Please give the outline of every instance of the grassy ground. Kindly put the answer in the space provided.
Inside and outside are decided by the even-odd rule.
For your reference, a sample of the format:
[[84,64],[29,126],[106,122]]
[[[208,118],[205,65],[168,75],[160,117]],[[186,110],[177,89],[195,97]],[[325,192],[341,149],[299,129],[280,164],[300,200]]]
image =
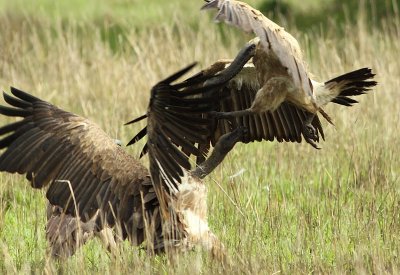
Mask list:
[[[306,52],[310,68],[319,80],[324,80],[346,71],[369,65],[377,72],[378,88],[372,93],[360,98],[361,104],[351,108],[330,106],[327,110],[335,120],[335,128],[325,123],[327,141],[322,143],[323,150],[316,150],[305,144],[257,143],[237,146],[220,168],[208,177],[210,222],[214,231],[227,246],[234,264],[231,271],[235,273],[386,273],[400,273],[400,179],[400,142],[398,138],[400,123],[400,107],[397,103],[400,80],[399,49],[400,24],[398,16],[394,23],[379,29],[367,28],[365,17],[359,15],[356,25],[346,25],[344,34],[338,38],[333,28],[321,34],[293,32]],[[0,16],[2,31],[0,39],[0,87],[16,86],[99,123],[113,137],[117,137],[126,143],[140,127],[122,127],[123,123],[145,111],[151,85],[177,69],[196,60],[204,67],[220,58],[230,58],[250,37],[233,30],[224,30],[212,24],[209,16],[194,11],[190,21],[177,7],[162,10],[162,21],[157,11],[158,24],[150,23],[143,32],[123,17],[105,15],[109,8],[128,1],[100,1],[93,12],[94,1],[73,1],[80,8],[69,11],[67,7],[60,6],[59,13],[79,12],[98,15],[85,15],[85,19],[51,16],[45,17],[31,13],[22,16],[10,8]],[[168,266],[164,257],[149,258],[141,251],[125,243],[120,246],[120,255],[110,256],[95,239],[75,256],[64,262],[54,262],[46,256],[44,192],[32,190],[22,176],[0,174],[0,273],[62,272],[71,273],[115,272],[160,273],[214,273],[222,271],[220,266],[201,253],[189,253],[182,256],[175,267]],[[119,9],[124,14],[134,13],[151,16],[140,1],[131,1],[136,5],[134,10]],[[121,27],[118,34],[109,39],[114,21]],[[137,157],[141,146],[126,149]],[[44,6],[56,2],[41,0]],[[17,1],[10,5],[23,5],[23,1]],[[6,1],[0,1],[4,11]],[[189,8],[198,5],[185,3]],[[8,122],[2,117],[1,124]],[[23,6],[28,10],[35,7]]]

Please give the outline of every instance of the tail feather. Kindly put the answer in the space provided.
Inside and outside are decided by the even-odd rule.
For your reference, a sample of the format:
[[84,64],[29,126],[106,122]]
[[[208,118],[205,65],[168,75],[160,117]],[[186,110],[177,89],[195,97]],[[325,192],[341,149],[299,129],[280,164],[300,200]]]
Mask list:
[[375,76],[370,68],[362,68],[357,70],[356,70],[339,76],[328,81],[325,83],[337,82],[353,80],[354,81],[366,80]]
[[358,103],[358,101],[351,98],[345,96],[341,96],[339,95],[330,102],[332,102],[341,105],[350,107],[351,106],[354,104]]
[[340,105],[347,106],[351,106],[354,104],[358,103],[358,101],[351,98],[348,96],[356,96],[360,95],[365,94],[373,87],[377,85],[377,82],[372,80],[375,75],[370,68],[363,68],[342,75],[332,79],[326,82],[324,86],[331,90],[337,90],[337,95],[330,101]]

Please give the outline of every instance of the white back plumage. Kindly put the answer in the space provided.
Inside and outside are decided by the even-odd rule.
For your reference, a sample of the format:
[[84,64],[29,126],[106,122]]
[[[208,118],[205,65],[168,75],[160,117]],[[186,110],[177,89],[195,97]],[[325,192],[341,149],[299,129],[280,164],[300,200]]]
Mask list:
[[218,8],[218,13],[215,19],[237,27],[247,32],[254,32],[260,39],[260,41],[266,51],[272,50],[278,58],[282,65],[286,67],[296,86],[304,91],[309,96],[313,96],[313,89],[299,45],[296,39],[281,27],[266,17],[259,11],[247,4],[239,1],[231,0],[210,0],[202,9]]

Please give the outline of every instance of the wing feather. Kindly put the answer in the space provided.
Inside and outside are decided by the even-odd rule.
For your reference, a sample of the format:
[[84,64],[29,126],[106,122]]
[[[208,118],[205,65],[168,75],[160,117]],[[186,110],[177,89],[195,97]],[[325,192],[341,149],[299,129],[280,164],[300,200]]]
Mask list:
[[282,126],[283,131],[283,135],[282,138],[286,141],[291,141],[291,136],[292,134],[289,128],[289,126],[287,122],[283,113],[283,108],[279,108],[281,109],[276,110],[276,112],[273,112],[277,114],[278,118],[279,121]]
[[258,140],[256,141],[260,141],[264,138],[266,140],[270,140],[272,138],[268,137],[272,135],[272,131],[270,129],[270,125],[269,125],[265,114],[258,114],[260,118],[262,129],[261,134],[260,132],[261,140],[256,139]]
[[[143,219],[143,213],[151,218],[159,206],[151,186],[148,171],[137,161],[131,157],[110,138],[96,125],[88,120],[60,109],[51,104],[15,88],[11,88],[11,95],[4,93],[4,101],[12,106],[0,106],[0,114],[12,117],[23,117],[19,121],[8,124],[0,128],[0,147],[5,149],[0,153],[0,171],[25,174],[32,186],[37,188],[48,187],[46,195],[52,205],[58,206],[69,215],[75,216],[77,213],[82,222],[88,221],[100,210],[101,214],[97,219],[98,230],[106,226],[103,217],[107,217],[108,225],[121,224],[124,229],[124,236],[128,236],[133,239],[144,239],[144,231],[127,223],[133,214]],[[122,199],[133,202],[140,207],[127,209],[120,203]],[[70,185],[74,194],[79,209],[75,209],[70,189]],[[147,208],[143,210],[142,194],[148,198],[146,202]],[[117,215],[124,212],[124,220]],[[161,227],[155,230],[161,231]]]
[[290,141],[302,142],[301,141],[301,130],[300,128],[301,124],[293,115],[292,108],[289,107],[288,104],[282,104],[281,107],[283,111],[282,112],[285,118],[286,123],[287,122],[290,129]]
[[[153,184],[161,204],[165,204],[178,188],[185,171],[190,169],[189,155],[194,155],[199,159],[203,159],[211,145],[215,145],[221,136],[234,130],[238,127],[249,127],[249,135],[241,141],[245,143],[262,140],[300,142],[302,138],[301,128],[306,118],[306,111],[300,109],[289,102],[285,102],[274,112],[268,112],[241,117],[230,120],[219,120],[216,124],[208,112],[213,111],[222,111],[227,112],[243,110],[250,107],[259,88],[256,78],[256,73],[253,65],[248,64],[236,77],[218,87],[207,87],[207,80],[205,70],[186,80],[185,85],[161,82],[153,87],[147,114],[147,132],[148,140],[146,144],[149,153],[150,169]],[[201,78],[205,83],[197,82]],[[195,85],[189,86],[191,80]],[[320,122],[316,116],[315,123]],[[323,128],[318,128],[320,134]]]
[[286,67],[296,86],[304,91],[309,96],[313,96],[313,88],[311,84],[306,65],[299,45],[296,39],[281,27],[266,17],[259,11],[247,4],[236,0],[211,0],[201,8],[206,9],[214,8],[219,10],[215,18],[217,21],[221,21],[239,28],[247,32],[254,32],[260,39],[261,44],[264,46],[265,51],[273,51],[280,61],[283,66]]
[[[246,139],[241,141],[246,143],[256,141],[266,140],[271,141],[276,140],[279,142],[301,142],[303,135],[301,130],[306,118],[307,111],[300,108],[289,102],[284,102],[275,112],[268,112],[246,116],[246,120],[242,117],[236,118],[234,124],[230,123],[226,120],[220,120],[215,128],[211,130],[212,135],[211,144],[214,145],[223,134],[233,131],[238,127],[245,126],[249,127],[249,134]],[[228,92],[231,96],[225,97],[221,100],[220,105],[217,109],[226,112],[242,110],[250,107],[260,86],[257,81],[255,69],[252,64],[248,64],[241,72],[221,89],[220,93]],[[318,134],[323,136],[322,126],[317,115],[313,122],[314,127],[318,130]],[[202,147],[208,147],[203,145]]]
[[[79,203],[79,212],[85,213],[88,217],[93,217],[93,216],[98,209],[98,203],[96,200],[96,195],[103,185],[107,185],[108,183],[107,181],[103,181],[101,185],[96,178],[92,177],[91,176],[91,180],[86,183],[87,187],[79,193],[75,194],[75,198]],[[113,222],[111,225],[113,225],[114,221]]]
[[285,135],[284,128],[280,119],[279,115],[279,111],[278,109],[275,111],[270,113],[271,116],[277,132],[277,138],[278,142],[283,142],[284,140]]
[[171,194],[177,189],[185,170],[190,170],[192,166],[188,158],[192,154],[199,158],[202,153],[195,144],[205,144],[209,142],[210,138],[210,126],[213,122],[211,117],[206,115],[209,112],[215,110],[218,103],[218,93],[215,84],[204,87],[201,83],[206,81],[211,77],[199,76],[193,77],[179,83],[172,83],[194,66],[190,65],[164,80],[155,85],[151,92],[151,96],[147,114],[147,133],[148,139],[146,146],[149,153],[150,169],[151,175],[156,193],[165,192]]

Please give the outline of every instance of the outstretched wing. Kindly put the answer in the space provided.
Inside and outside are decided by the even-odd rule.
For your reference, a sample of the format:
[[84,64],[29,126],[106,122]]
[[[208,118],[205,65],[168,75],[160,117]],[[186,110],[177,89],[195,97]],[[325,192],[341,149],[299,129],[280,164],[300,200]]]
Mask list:
[[[223,85],[215,88],[214,92],[210,93],[204,98],[202,98],[208,89],[196,89],[199,93],[196,99],[191,101],[191,105],[187,105],[187,108],[193,108],[193,110],[201,106],[196,104],[199,102],[208,108],[198,109],[199,113],[204,112],[202,115],[197,117],[197,113],[187,114],[183,115],[177,119],[172,119],[172,121],[179,121],[181,128],[189,133],[180,133],[177,137],[182,137],[181,141],[175,140],[175,145],[183,145],[181,151],[185,152],[184,158],[192,154],[198,157],[198,162],[202,162],[206,156],[211,145],[214,146],[223,134],[231,132],[240,127],[247,127],[248,133],[241,142],[247,143],[261,140],[284,142],[301,142],[303,136],[302,127],[309,113],[289,102],[284,102],[273,112],[269,111],[261,114],[254,114],[236,118],[232,120],[222,120],[216,121],[207,115],[207,110],[229,112],[243,110],[250,107],[260,86],[256,78],[256,72],[253,64],[249,63],[242,68],[239,74]],[[202,81],[215,75],[230,65],[229,61],[224,61],[224,65],[218,62],[189,78],[187,82],[197,83],[195,85],[205,85]],[[313,142],[319,142],[319,137],[324,138],[324,133],[320,120],[316,114],[311,124],[317,129],[318,138]],[[133,143],[146,135],[146,128],[143,128],[135,137],[132,141]],[[166,97],[158,97],[158,104],[164,104],[164,108],[168,107],[169,101],[164,101]],[[166,116],[161,112],[159,112],[159,123]],[[200,125],[196,125],[194,118],[199,119]],[[147,152],[147,149],[140,154],[143,155]],[[186,95],[184,90],[181,95]],[[174,151],[179,149],[174,146]],[[190,95],[190,85],[188,93]],[[183,166],[187,168],[190,166]]]
[[[214,146],[224,134],[231,132],[240,127],[246,127],[249,133],[240,141],[246,143],[265,140],[269,141],[288,142],[301,142],[303,137],[302,127],[306,119],[310,113],[285,100],[275,111],[269,111],[262,113],[243,116],[228,120],[223,119],[218,121],[210,126],[210,139],[205,143],[199,143],[198,146],[203,157],[197,161],[202,162],[206,156],[211,145]],[[219,89],[220,98],[217,107],[214,111],[230,112],[242,110],[246,109],[250,107],[260,86],[256,76],[256,72],[253,64],[249,63],[242,68],[241,72]],[[319,137],[324,138],[324,132],[320,121],[317,114],[311,123],[317,131],[317,139],[313,142],[319,142]],[[197,74],[196,77],[203,77],[208,74],[215,74],[215,63],[208,68]],[[227,61],[225,66],[230,65]]]
[[0,156],[0,171],[25,174],[33,188],[42,188],[48,186],[47,197],[51,204],[61,207],[68,214],[79,217],[84,222],[89,221],[96,215],[96,225],[100,231],[105,225],[113,226],[117,223],[122,226],[123,237],[130,237],[133,242],[138,243],[142,242],[144,237],[144,224],[143,215],[157,215],[158,203],[147,170],[137,161],[131,157],[96,125],[88,120],[60,109],[51,104],[17,89],[11,88],[11,95],[4,93],[4,100],[13,107],[0,106],[0,114],[11,117],[22,117],[22,120],[15,121],[0,128],[0,133],[3,137],[0,141],[0,149],[5,149]]
[[201,153],[195,144],[201,144],[207,142],[210,137],[210,125],[212,125],[214,120],[205,114],[215,109],[219,101],[216,87],[205,85],[197,85],[211,77],[201,77],[197,78],[192,81],[186,81],[175,84],[171,84],[176,80],[192,68],[194,64],[183,69],[172,76],[160,82],[153,87],[147,114],[148,118],[147,125],[147,132],[148,138],[147,145],[149,154],[150,168],[153,183],[160,201],[170,201],[163,196],[173,196],[178,189],[182,179],[185,175],[186,171],[190,170],[192,166],[189,159],[189,155],[201,156]]
[[204,5],[202,9],[209,9],[214,8],[219,10],[215,19],[237,27],[247,32],[254,32],[260,39],[260,41],[264,47],[265,51],[273,51],[280,61],[283,66],[287,68],[289,74],[293,79],[296,86],[300,88],[309,96],[313,96],[313,88],[307,71],[306,64],[303,59],[301,50],[297,41],[293,36],[286,32],[283,28],[264,16],[261,12],[242,2],[233,0],[206,0],[208,3]]
[[[240,126],[245,126],[249,132],[247,139],[242,141],[246,143],[256,141],[260,141],[265,140],[272,141],[276,139],[279,142],[302,142],[302,127],[307,116],[308,112],[285,100],[275,111],[269,111],[259,114],[254,114],[236,118],[232,121],[224,120],[218,120],[212,142],[214,145],[220,136],[235,129]],[[256,78],[256,72],[253,64],[247,64],[240,73],[223,87],[220,92],[229,95],[224,97],[219,106],[219,111],[228,112],[243,110],[250,107],[260,86]],[[324,133],[321,124],[317,115],[316,115],[312,123],[317,130],[317,134],[324,138]]]

